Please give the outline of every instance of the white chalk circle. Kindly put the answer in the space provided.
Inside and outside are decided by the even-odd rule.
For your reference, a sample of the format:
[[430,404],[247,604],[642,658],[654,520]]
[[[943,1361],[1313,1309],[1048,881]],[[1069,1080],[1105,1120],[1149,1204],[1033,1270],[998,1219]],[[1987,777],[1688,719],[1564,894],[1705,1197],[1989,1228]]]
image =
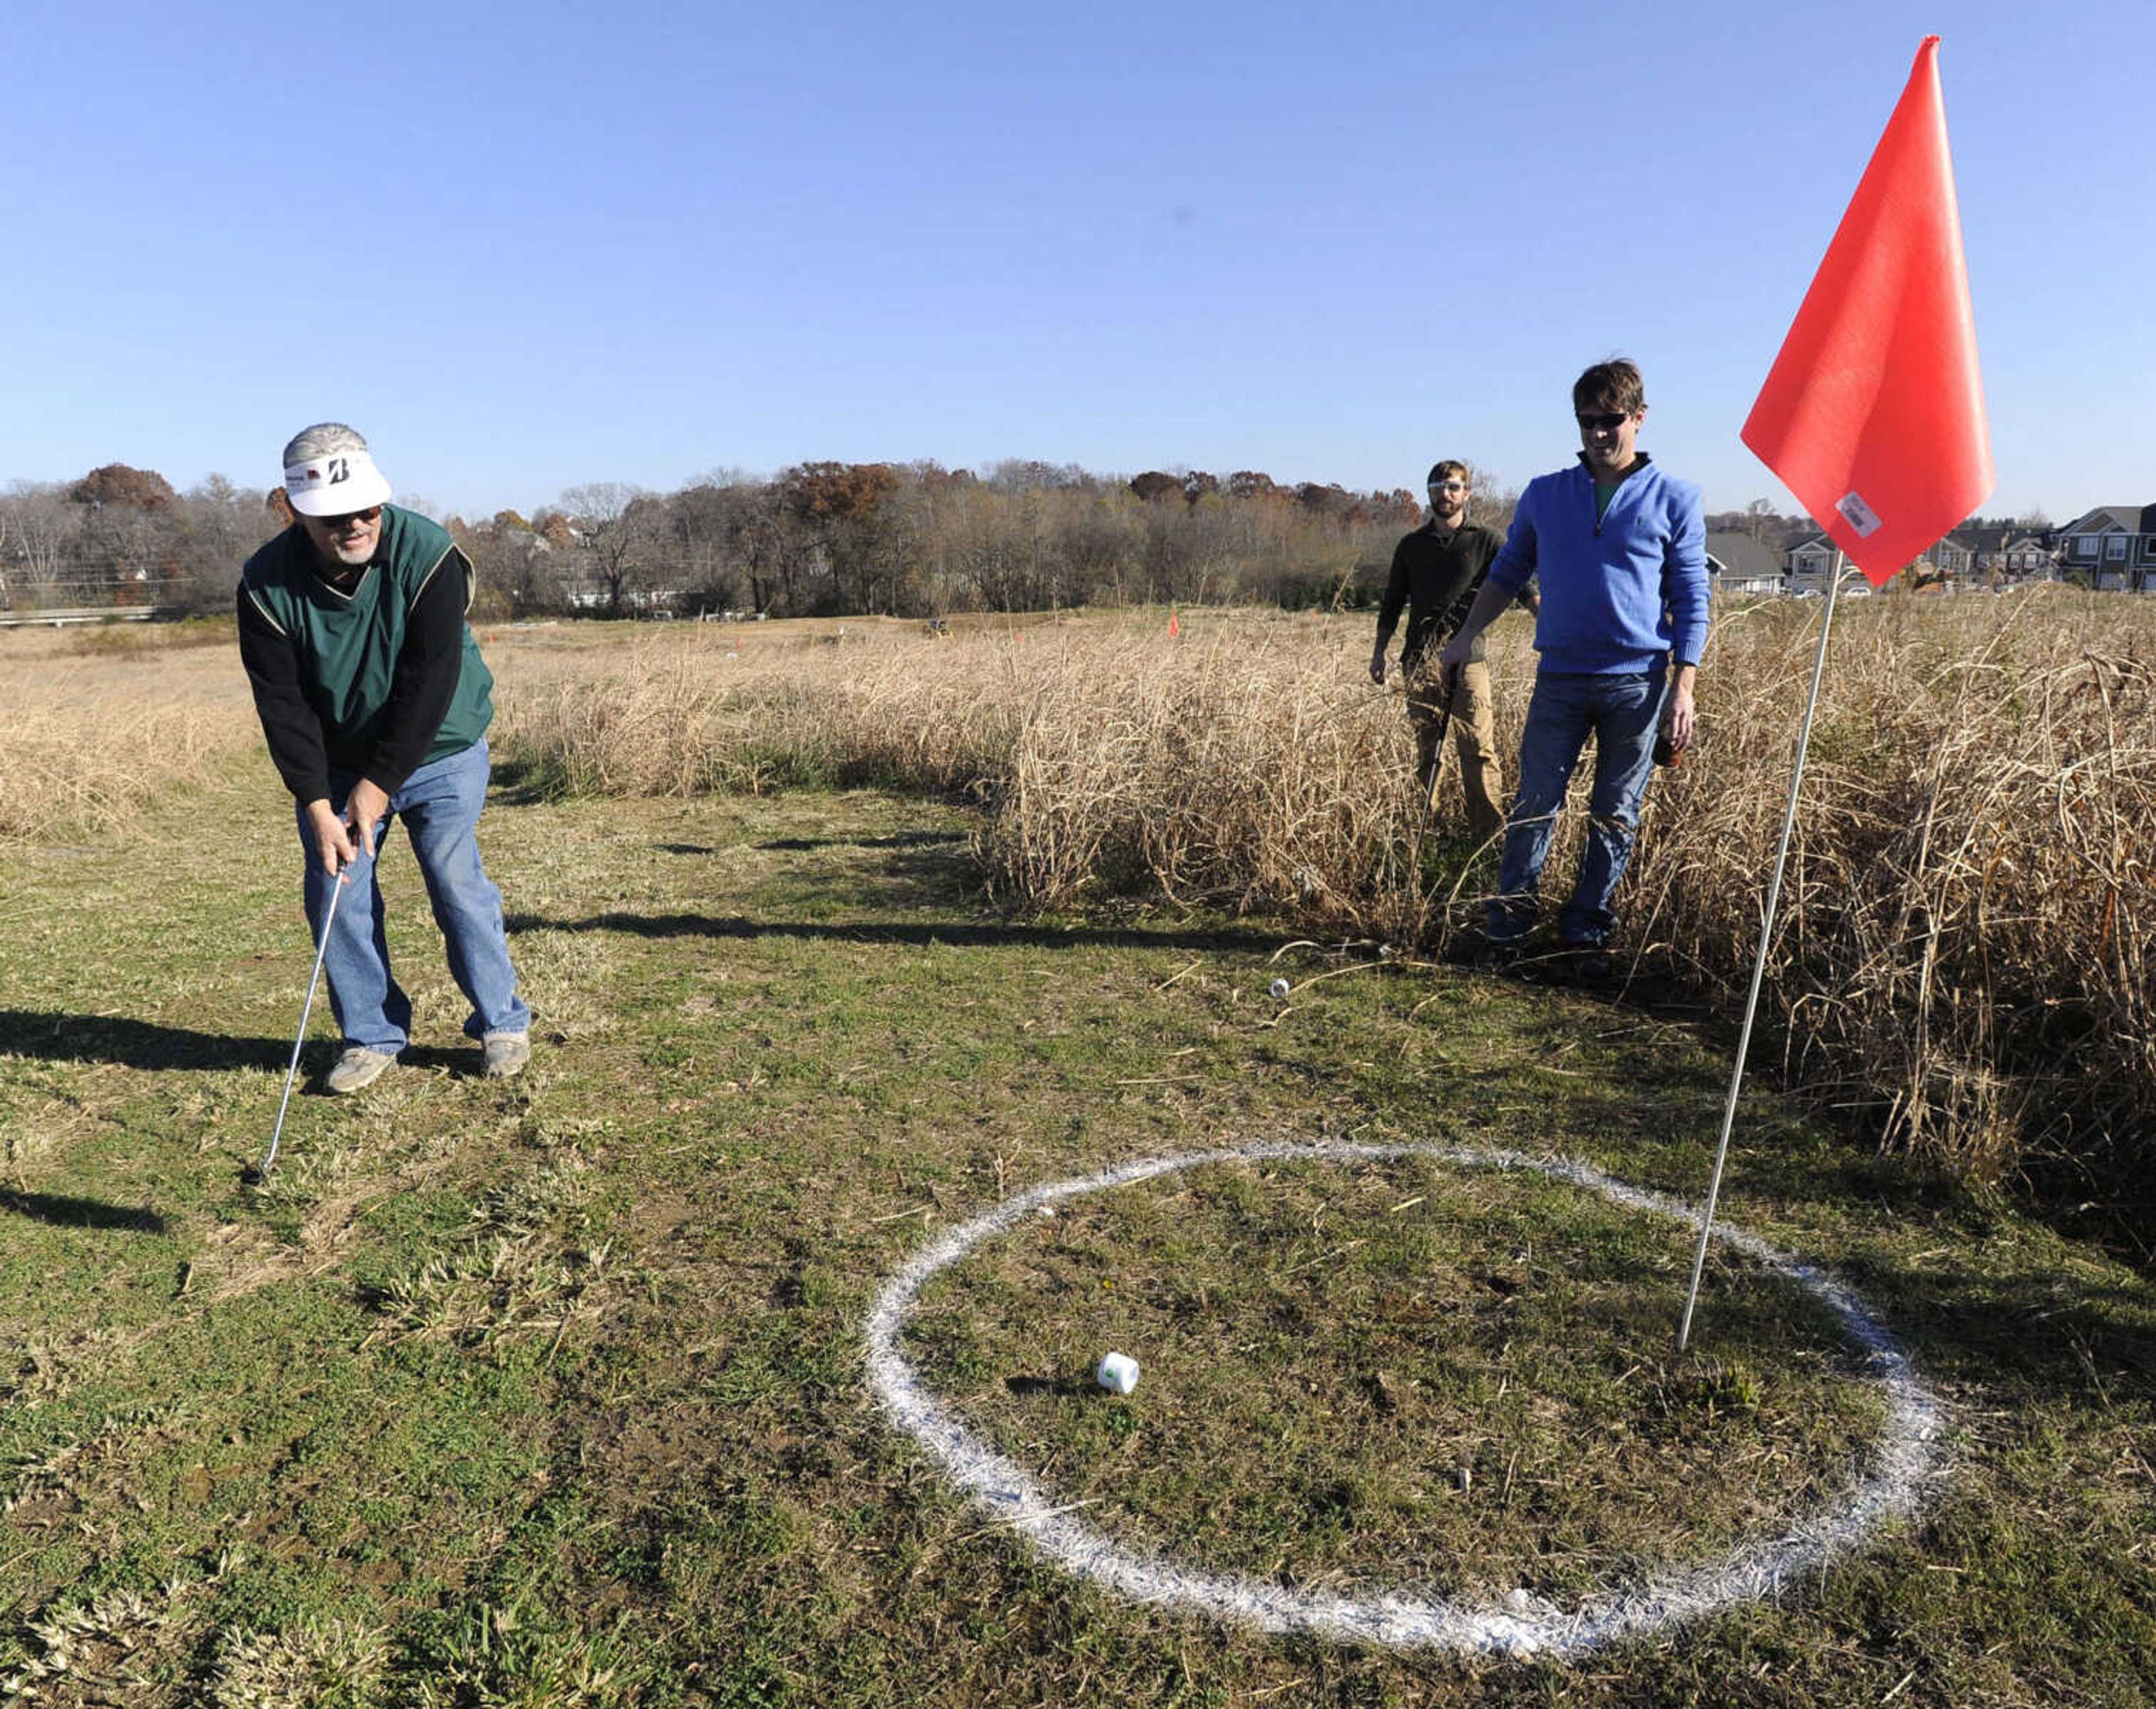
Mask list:
[[893,1422],[922,1444],[965,1491],[1062,1567],[1142,1604],[1183,1608],[1277,1634],[1306,1632],[1349,1643],[1517,1655],[1571,1655],[1765,1596],[1916,1511],[1939,1428],[1940,1408],[1892,1336],[1846,1286],[1744,1231],[1717,1224],[1714,1237],[1814,1294],[1837,1317],[1887,1399],[1888,1418],[1870,1469],[1836,1504],[1810,1516],[1792,1516],[1780,1536],[1744,1546],[1716,1563],[1669,1568],[1632,1589],[1593,1594],[1567,1608],[1515,1592],[1502,1599],[1474,1604],[1409,1588],[1363,1598],[1301,1592],[1238,1576],[1208,1573],[1131,1550],[1086,1526],[1023,1469],[991,1448],[928,1393],[900,1347],[900,1335],[925,1283],[983,1243],[1056,1202],[1209,1164],[1243,1162],[1356,1162],[1421,1157],[1463,1168],[1526,1169],[1589,1189],[1620,1204],[1699,1225],[1695,1208],[1614,1179],[1578,1162],[1425,1144],[1327,1143],[1263,1142],[1146,1160],[1029,1190],[935,1241],[891,1279],[878,1295],[867,1323],[867,1365],[873,1386]]

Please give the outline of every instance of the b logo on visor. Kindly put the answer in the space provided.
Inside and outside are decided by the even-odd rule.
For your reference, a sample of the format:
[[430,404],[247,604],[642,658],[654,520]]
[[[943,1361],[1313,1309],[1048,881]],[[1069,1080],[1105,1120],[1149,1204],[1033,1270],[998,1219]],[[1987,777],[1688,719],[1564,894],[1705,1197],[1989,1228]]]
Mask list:
[[328,459],[328,482],[331,485],[340,484],[349,479],[348,459],[341,457]]

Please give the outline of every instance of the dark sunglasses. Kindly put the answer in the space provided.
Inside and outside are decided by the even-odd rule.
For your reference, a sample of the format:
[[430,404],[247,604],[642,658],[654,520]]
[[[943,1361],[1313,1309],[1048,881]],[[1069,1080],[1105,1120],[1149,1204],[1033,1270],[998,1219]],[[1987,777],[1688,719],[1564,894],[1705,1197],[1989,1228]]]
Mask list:
[[377,505],[358,511],[329,516],[319,516],[312,519],[323,526],[331,530],[338,530],[352,522],[365,524],[373,523],[381,517],[382,507]]
[[1614,430],[1629,418],[1630,412],[1579,413],[1576,413],[1576,419],[1581,429],[1603,431]]

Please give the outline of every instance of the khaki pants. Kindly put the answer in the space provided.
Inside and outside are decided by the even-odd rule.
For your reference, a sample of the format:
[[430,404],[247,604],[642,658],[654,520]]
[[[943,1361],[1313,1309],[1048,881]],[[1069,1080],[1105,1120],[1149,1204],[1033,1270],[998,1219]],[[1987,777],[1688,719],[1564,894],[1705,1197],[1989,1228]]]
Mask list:
[[[1493,840],[1503,829],[1504,817],[1497,801],[1503,787],[1495,744],[1493,704],[1487,663],[1476,659],[1462,665],[1455,683],[1451,702],[1450,727],[1459,761],[1471,834],[1478,844]],[[1407,687],[1407,707],[1416,736],[1419,787],[1429,791],[1437,772],[1442,708],[1439,675],[1434,659],[1411,675]]]

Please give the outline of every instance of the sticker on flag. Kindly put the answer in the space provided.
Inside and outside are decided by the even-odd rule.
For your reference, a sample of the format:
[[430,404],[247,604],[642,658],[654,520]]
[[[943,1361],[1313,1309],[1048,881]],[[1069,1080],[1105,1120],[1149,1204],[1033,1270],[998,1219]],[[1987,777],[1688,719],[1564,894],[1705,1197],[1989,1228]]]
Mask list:
[[1867,538],[1881,526],[1880,518],[1856,491],[1851,491],[1837,502],[1835,508],[1860,538]]

